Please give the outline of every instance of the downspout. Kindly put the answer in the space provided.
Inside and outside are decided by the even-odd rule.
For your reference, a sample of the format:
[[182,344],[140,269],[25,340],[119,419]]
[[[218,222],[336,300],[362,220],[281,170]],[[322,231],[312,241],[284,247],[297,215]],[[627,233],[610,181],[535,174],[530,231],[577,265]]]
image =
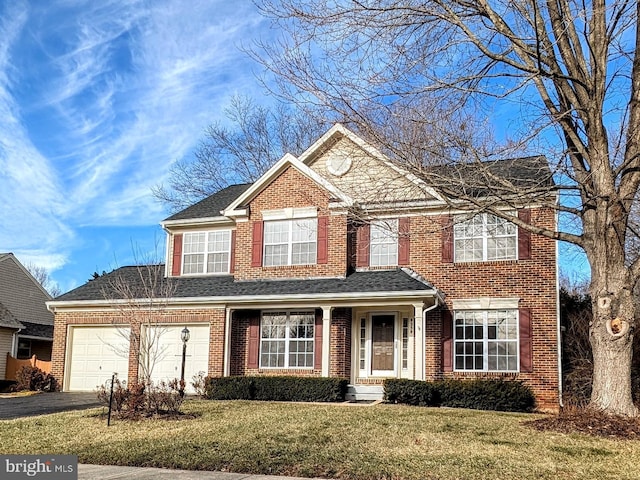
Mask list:
[[15,358],[17,358],[17,344],[16,346],[17,340],[17,335],[24,329],[20,328],[13,333],[12,340],[11,355]]
[[427,313],[435,309],[440,306],[440,293],[438,292],[435,297],[435,301],[433,305],[423,310],[422,321],[422,332],[423,338],[421,342],[422,346],[421,359],[423,367],[422,368],[422,380],[424,381],[426,378],[426,365],[425,367],[426,359],[426,319]]

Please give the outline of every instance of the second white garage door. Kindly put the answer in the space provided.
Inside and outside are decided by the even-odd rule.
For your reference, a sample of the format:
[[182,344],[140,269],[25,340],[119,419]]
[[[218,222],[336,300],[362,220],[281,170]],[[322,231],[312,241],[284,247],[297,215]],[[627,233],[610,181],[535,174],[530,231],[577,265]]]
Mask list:
[[[181,374],[183,344],[181,340],[181,332],[186,326],[183,324],[175,326],[158,326],[148,327],[149,337],[158,342],[157,358],[152,367],[151,380],[155,383],[162,381],[169,381],[175,378],[179,379]],[[185,389],[187,393],[195,393],[191,384],[192,377],[202,371],[206,373],[208,369],[209,343],[209,325],[186,325],[190,332],[190,338],[187,344],[185,367]]]
[[118,377],[122,382],[127,380],[129,357],[129,329],[124,327],[104,326],[97,326],[85,327],[71,327],[67,348],[70,349],[70,360],[68,366],[67,383],[64,390],[75,391],[92,391],[109,380],[114,372],[118,372]]

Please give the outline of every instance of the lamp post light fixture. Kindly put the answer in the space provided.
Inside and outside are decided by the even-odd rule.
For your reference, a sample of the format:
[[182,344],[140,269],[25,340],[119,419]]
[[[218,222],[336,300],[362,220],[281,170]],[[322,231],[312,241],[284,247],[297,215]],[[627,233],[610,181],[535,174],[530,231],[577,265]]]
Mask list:
[[183,344],[182,359],[181,371],[180,386],[179,393],[181,397],[184,397],[185,382],[184,375],[185,377],[185,371],[186,353],[187,343],[190,338],[190,334],[189,330],[186,326],[181,332],[181,339]]

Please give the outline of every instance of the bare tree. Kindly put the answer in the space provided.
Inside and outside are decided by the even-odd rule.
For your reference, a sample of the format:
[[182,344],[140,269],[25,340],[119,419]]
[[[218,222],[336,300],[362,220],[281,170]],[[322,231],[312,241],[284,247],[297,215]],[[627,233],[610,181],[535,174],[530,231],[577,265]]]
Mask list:
[[227,122],[218,122],[211,125],[206,129],[204,138],[195,151],[193,158],[180,161],[171,169],[168,187],[161,185],[153,189],[154,195],[174,211],[182,209],[231,184],[253,182],[286,153],[299,154],[327,129],[328,124],[318,108],[297,108],[280,103],[272,107],[261,106],[248,97],[237,96],[232,99],[229,107],[224,110]]
[[41,266],[36,265],[30,262],[24,265],[29,272],[42,287],[54,298],[62,294],[62,291],[59,285],[54,281],[50,275],[48,270]]
[[101,288],[103,297],[111,301],[113,306],[117,310],[119,322],[113,324],[118,328],[118,333],[127,341],[127,347],[121,352],[117,351],[118,346],[112,346],[117,354],[128,357],[130,351],[134,351],[139,370],[138,377],[138,383],[148,383],[151,379],[154,368],[159,360],[165,356],[165,347],[162,346],[161,339],[166,330],[161,321],[162,312],[166,310],[169,301],[174,295],[177,285],[172,279],[164,277],[164,265],[149,263],[119,269],[116,273],[107,277],[105,285]]
[[[623,0],[610,1],[466,0],[354,0],[342,2],[323,0],[284,0],[272,3],[267,0],[262,9],[286,32],[277,44],[266,45],[258,55],[279,80],[279,94],[287,98],[329,106],[399,162],[424,157],[414,146],[408,158],[401,138],[379,120],[401,115],[405,124],[415,121],[414,130],[441,133],[450,147],[439,150],[440,162],[452,166],[445,177],[440,169],[420,168],[433,186],[447,198],[476,211],[483,210],[504,217],[500,206],[531,202],[558,210],[562,228],[550,229],[533,226],[516,218],[511,221],[542,236],[575,244],[585,250],[591,269],[590,293],[593,313],[589,334],[593,355],[592,405],[609,413],[635,416],[639,413],[632,400],[631,367],[633,338],[638,324],[633,292],[640,277],[640,260],[633,247],[638,235],[632,217],[640,183],[640,35],[638,29],[640,3]],[[413,106],[424,103],[424,98],[482,121],[482,112],[503,107],[516,118],[509,141],[487,146],[460,124],[439,125],[425,120]],[[546,178],[525,185],[500,178],[487,161],[507,154],[514,145],[527,151],[543,149],[556,175],[555,185]]]

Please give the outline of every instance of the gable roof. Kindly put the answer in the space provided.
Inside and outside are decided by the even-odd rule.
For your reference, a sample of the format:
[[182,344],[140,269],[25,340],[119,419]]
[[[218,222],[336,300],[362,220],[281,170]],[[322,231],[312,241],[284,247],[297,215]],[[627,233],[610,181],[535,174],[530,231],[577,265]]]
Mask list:
[[20,329],[25,326],[17,320],[9,310],[7,307],[0,303],[0,327],[15,329]]
[[233,202],[236,198],[242,194],[254,184],[246,183],[231,185],[178,212],[163,220],[163,224],[179,220],[196,219],[203,219],[214,218],[222,216],[221,212]]
[[308,178],[329,192],[336,198],[349,206],[353,204],[353,200],[348,195],[341,191],[334,185],[314,171],[291,154],[287,153],[253,184],[243,193],[231,203],[225,211],[225,215],[230,215],[234,214],[236,209],[240,208],[245,205],[269,185],[272,181],[289,167],[295,168]]
[[[203,299],[220,302],[238,302],[268,299],[279,302],[304,298],[324,297],[340,298],[385,297],[395,294],[399,296],[429,296],[437,294],[437,288],[408,269],[383,270],[356,272],[343,278],[321,278],[307,279],[235,281],[231,275],[162,278],[161,283],[175,282],[175,290],[172,299]],[[78,302],[94,302],[112,304],[114,300],[105,300],[104,292],[108,291],[114,280],[127,282],[132,291],[140,291],[141,278],[138,267],[129,266],[120,268],[87,283],[55,299],[48,304],[55,308],[57,303]],[[165,265],[155,266],[163,271]],[[157,287],[162,291],[162,285]]]
[[440,199],[440,195],[419,176],[407,169],[390,160],[386,155],[342,124],[337,123],[304,152],[299,156],[299,160],[306,165],[311,164],[319,154],[321,154],[342,138],[347,138],[354,144],[369,156],[379,161],[402,177],[422,190],[429,196],[435,199]]
[[49,294],[17,259],[12,253],[2,253],[0,257],[0,302],[10,311],[14,318],[20,322],[28,322],[40,324],[53,325],[54,319],[53,314],[46,308],[46,302],[52,298]]

